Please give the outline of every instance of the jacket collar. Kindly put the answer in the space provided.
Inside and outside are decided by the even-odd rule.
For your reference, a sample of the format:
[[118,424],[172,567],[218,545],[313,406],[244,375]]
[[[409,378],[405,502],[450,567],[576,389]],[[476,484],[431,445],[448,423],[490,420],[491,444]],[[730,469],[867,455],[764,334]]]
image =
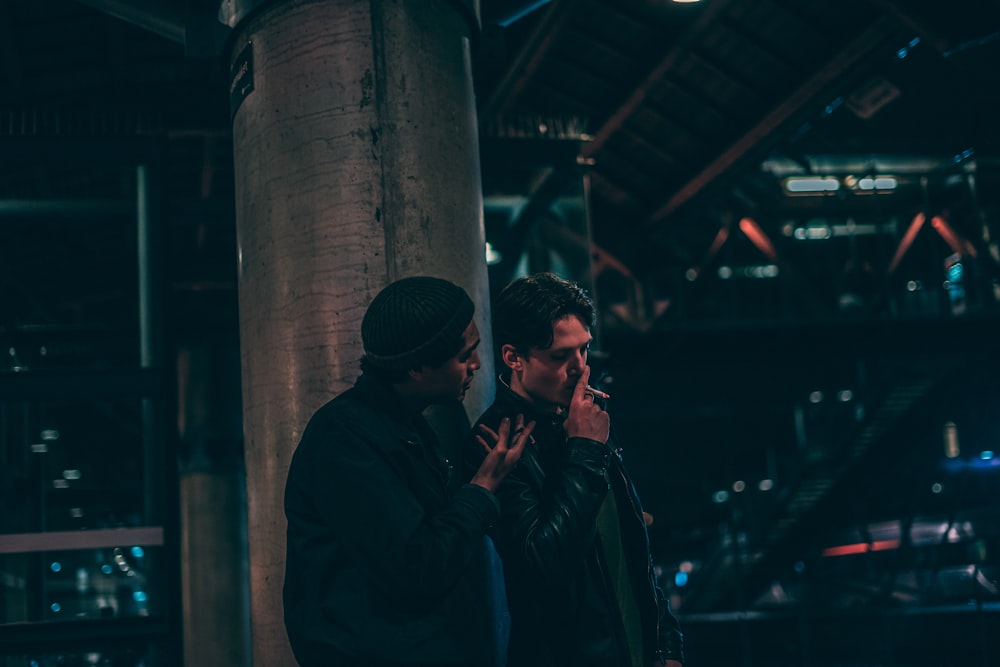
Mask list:
[[364,402],[378,412],[385,414],[389,422],[397,424],[405,424],[416,426],[424,421],[422,414],[407,407],[399,395],[390,384],[372,375],[363,373],[356,379],[355,387]]
[[504,407],[505,411],[510,414],[520,413],[524,415],[526,422],[534,419],[538,425],[544,424],[560,428],[565,420],[565,414],[540,409],[523,397],[512,390],[509,383],[509,376],[498,375],[497,389],[495,401]]

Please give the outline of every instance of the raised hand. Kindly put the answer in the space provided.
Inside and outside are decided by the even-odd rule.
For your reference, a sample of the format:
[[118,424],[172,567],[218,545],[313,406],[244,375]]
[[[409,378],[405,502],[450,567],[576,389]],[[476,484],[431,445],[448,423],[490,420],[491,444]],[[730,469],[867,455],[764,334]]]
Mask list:
[[607,412],[595,403],[592,394],[587,391],[591,369],[586,365],[576,384],[564,424],[564,428],[568,437],[583,437],[603,443],[608,441],[610,429],[610,418]]
[[476,473],[470,481],[491,491],[495,491],[503,479],[517,464],[535,426],[535,422],[531,421],[525,426],[523,415],[518,414],[512,432],[510,418],[503,418],[496,432],[483,424],[479,425],[480,433],[475,436],[477,440],[486,451],[486,456]]

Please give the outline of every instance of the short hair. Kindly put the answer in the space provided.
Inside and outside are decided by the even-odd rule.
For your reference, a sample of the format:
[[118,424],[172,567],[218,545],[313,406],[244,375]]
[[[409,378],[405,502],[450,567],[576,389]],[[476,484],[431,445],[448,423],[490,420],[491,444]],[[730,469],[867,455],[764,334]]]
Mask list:
[[566,316],[571,315],[578,316],[591,331],[596,326],[596,313],[593,301],[579,284],[562,278],[552,272],[543,272],[519,278],[507,285],[496,298],[492,311],[494,342],[497,348],[509,344],[524,352],[531,348],[546,349],[552,344],[554,323]]

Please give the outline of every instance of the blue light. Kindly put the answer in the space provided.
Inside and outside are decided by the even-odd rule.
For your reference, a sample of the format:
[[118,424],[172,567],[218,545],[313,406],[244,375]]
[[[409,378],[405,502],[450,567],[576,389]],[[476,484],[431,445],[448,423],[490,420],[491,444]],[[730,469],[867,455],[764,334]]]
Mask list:
[[684,587],[688,582],[688,574],[682,571],[678,571],[674,577],[674,582],[677,587]]
[[100,569],[102,573],[108,575],[112,573],[113,569],[109,564],[102,564]]
[[842,105],[844,101],[844,97],[838,97],[827,105],[824,109],[822,116],[828,116],[832,114],[838,107]]
[[57,573],[61,571],[62,567],[60,562],[58,561],[53,561],[50,566],[51,571]]
[[953,157],[953,162],[957,164],[973,156],[975,152],[973,148],[968,148]]
[[537,0],[533,2],[509,15],[503,17],[498,20],[498,24],[503,27],[508,27],[530,13],[548,3],[551,0]]
[[144,555],[144,549],[140,546],[133,546],[130,551],[132,556],[138,558],[142,558]]
[[908,56],[909,51],[907,47],[903,47],[898,50],[896,54],[897,58],[901,60]]
[[963,458],[946,459],[941,462],[941,467],[948,472],[957,472],[965,470],[979,471],[985,473],[1000,470],[1000,458],[996,457],[994,452],[990,450],[982,451],[977,457],[961,459]]
[[143,602],[147,601],[147,594],[143,591],[134,591],[132,595],[134,601],[139,602]]
[[57,613],[61,611],[61,605],[57,602],[55,602],[50,605],[51,612]]

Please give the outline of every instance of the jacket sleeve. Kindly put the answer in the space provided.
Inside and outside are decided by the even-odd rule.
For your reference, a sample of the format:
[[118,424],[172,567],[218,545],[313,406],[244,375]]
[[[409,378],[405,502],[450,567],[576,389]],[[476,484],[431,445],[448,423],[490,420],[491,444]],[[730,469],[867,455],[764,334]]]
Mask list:
[[684,663],[683,636],[678,621],[670,609],[669,602],[662,589],[654,583],[658,612],[658,657],[662,660],[673,660]]
[[[406,479],[370,441],[370,436],[333,421],[308,428],[293,458],[286,488],[286,510],[290,525],[289,540],[297,540],[296,552],[313,554],[309,559],[321,567],[326,553],[329,558],[349,558],[371,584],[402,604],[435,602],[447,596],[481,548],[483,537],[500,512],[496,497],[481,487],[467,484],[459,488],[435,514],[426,512],[410,479]],[[400,443],[405,447],[423,447],[416,443]]]
[[497,492],[501,504],[500,543],[504,551],[514,556],[517,564],[525,569],[525,574],[542,582],[550,582],[571,576],[582,566],[596,535],[596,517],[609,489],[607,473],[611,452],[605,444],[582,438],[571,438],[568,443],[568,452],[561,470],[547,470],[540,485],[530,459],[521,463],[501,484]]

